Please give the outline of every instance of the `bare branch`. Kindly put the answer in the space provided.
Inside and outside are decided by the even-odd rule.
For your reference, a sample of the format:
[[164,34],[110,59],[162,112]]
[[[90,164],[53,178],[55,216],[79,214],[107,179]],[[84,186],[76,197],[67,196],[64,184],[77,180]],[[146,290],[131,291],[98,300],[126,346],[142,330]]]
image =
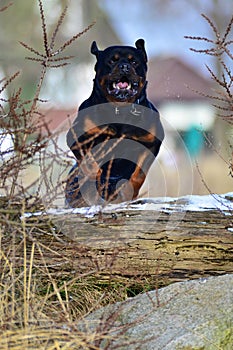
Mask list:
[[195,36],[184,36],[185,39],[197,40],[201,41],[205,41],[209,43],[214,43],[214,41],[205,37]]
[[42,23],[43,37],[44,48],[46,53],[46,57],[48,57],[50,56],[50,52],[48,44],[47,32],[45,18],[44,14],[43,5],[41,0],[38,0],[39,4],[40,14]]
[[202,13],[201,16],[208,22],[216,36],[217,40],[221,39],[220,38],[220,35],[217,28],[207,15],[206,15]]
[[21,73],[19,71],[17,72],[8,79],[7,78],[6,82],[0,90],[0,94],[4,91],[9,84]]
[[40,52],[36,50],[25,43],[21,41],[18,42],[25,48],[38,56],[45,58],[46,58],[46,56],[40,53],[38,53]]
[[[226,31],[223,37],[222,41],[226,43],[228,45],[226,42],[227,37],[230,33],[232,28],[233,22],[233,15],[226,29]],[[229,42],[232,43],[232,41]]]
[[6,10],[11,6],[13,5],[13,2],[12,2],[7,5],[1,8],[0,7],[0,12],[2,12]]
[[52,56],[54,56],[60,53],[69,46],[76,40],[89,30],[95,25],[95,22],[92,22],[91,24],[82,31],[75,35],[70,39],[63,44],[59,49],[52,54]]
[[50,50],[52,51],[54,47],[55,43],[55,40],[61,25],[62,25],[64,19],[67,12],[68,6],[66,6],[61,14],[57,23],[57,25],[52,35],[50,46]]

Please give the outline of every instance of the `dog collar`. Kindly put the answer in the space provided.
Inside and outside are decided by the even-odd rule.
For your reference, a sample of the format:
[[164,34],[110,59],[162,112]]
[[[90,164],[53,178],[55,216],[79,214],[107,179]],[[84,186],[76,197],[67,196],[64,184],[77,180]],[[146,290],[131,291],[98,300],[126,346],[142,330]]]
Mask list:
[[[139,105],[139,100],[135,103],[131,104],[130,108],[129,113],[137,117],[141,116],[142,112],[141,110],[137,109],[137,105]],[[115,115],[120,115],[120,108],[117,106],[115,106]]]

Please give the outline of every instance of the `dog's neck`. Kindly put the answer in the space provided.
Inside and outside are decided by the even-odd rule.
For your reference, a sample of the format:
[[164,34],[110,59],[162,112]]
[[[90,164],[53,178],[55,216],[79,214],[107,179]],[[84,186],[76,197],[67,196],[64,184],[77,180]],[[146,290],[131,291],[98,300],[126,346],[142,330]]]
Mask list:
[[126,106],[130,114],[140,117],[142,113],[142,110],[136,107],[142,104],[140,103],[144,98],[143,96],[143,99],[138,99],[133,103],[127,103],[127,105],[122,106],[119,104],[113,104],[113,108],[114,108],[115,115],[120,115],[122,112],[125,113],[125,108],[122,108]]

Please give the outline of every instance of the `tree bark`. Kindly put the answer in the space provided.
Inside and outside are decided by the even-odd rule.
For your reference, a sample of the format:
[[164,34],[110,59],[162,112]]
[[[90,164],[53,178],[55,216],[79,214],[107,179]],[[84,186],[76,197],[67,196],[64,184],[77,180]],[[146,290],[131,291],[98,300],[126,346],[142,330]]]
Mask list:
[[85,247],[85,256],[79,256],[77,264],[88,264],[87,259],[94,255],[98,266],[108,261],[110,268],[101,272],[103,278],[111,275],[119,279],[140,276],[166,279],[166,284],[172,281],[179,281],[185,279],[233,272],[233,237],[231,217],[219,211],[175,212],[168,213],[157,211],[148,211],[130,210],[121,212],[102,214],[89,219],[75,215],[52,218],[58,228],[74,242]]

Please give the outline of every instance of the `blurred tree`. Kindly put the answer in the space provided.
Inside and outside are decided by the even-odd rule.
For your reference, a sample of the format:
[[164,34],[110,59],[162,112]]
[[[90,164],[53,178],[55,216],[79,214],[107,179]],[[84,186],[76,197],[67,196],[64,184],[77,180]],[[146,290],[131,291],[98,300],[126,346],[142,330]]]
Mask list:
[[[28,54],[18,41],[26,42],[31,46],[39,50],[43,47],[42,32],[38,1],[34,0],[29,1],[25,0],[15,0],[12,4],[2,15],[0,19],[0,38],[1,52],[0,63],[3,76],[9,76],[19,69],[23,74],[14,82],[14,86],[10,84],[8,87],[8,94],[10,89],[16,89],[17,85],[23,87],[23,97],[27,98],[31,98],[34,94],[40,72],[40,67],[34,63],[32,64],[25,60],[25,56]],[[56,20],[56,16],[49,16],[49,20],[47,24],[49,32]],[[61,4],[65,2],[62,0],[54,0],[53,3],[54,7],[61,9]],[[5,0],[0,3],[3,5],[9,3],[9,0]]]
[[[19,86],[23,86],[23,97],[30,99],[34,94],[41,68],[39,64],[25,60],[25,56],[29,56],[27,51],[20,45],[20,41],[24,42],[39,51],[43,50],[43,36],[39,8],[37,0],[15,0],[12,4],[2,15],[0,19],[0,43],[1,47],[0,66],[1,78],[12,74],[19,69],[22,73],[14,84],[14,90]],[[73,35],[81,31],[94,21],[96,21],[95,27],[80,38],[76,44],[69,47],[66,53],[75,57],[71,61],[71,66],[57,70],[53,73],[49,74],[44,89],[44,95],[46,96],[46,91],[57,93],[49,87],[54,76],[58,76],[64,88],[68,88],[70,78],[74,73],[72,67],[83,62],[90,62],[93,58],[89,54],[89,50],[92,40],[96,40],[103,46],[108,45],[112,42],[120,43],[120,41],[111,26],[106,14],[103,9],[100,9],[97,2],[93,0],[57,0],[49,1],[44,0],[43,4],[45,15],[45,19],[48,33],[52,33],[61,12],[68,5],[68,10],[58,34],[57,43],[64,42]],[[10,0],[0,0],[0,7],[7,5]],[[8,93],[10,88],[13,86],[9,84]],[[55,95],[46,97],[52,98]]]

